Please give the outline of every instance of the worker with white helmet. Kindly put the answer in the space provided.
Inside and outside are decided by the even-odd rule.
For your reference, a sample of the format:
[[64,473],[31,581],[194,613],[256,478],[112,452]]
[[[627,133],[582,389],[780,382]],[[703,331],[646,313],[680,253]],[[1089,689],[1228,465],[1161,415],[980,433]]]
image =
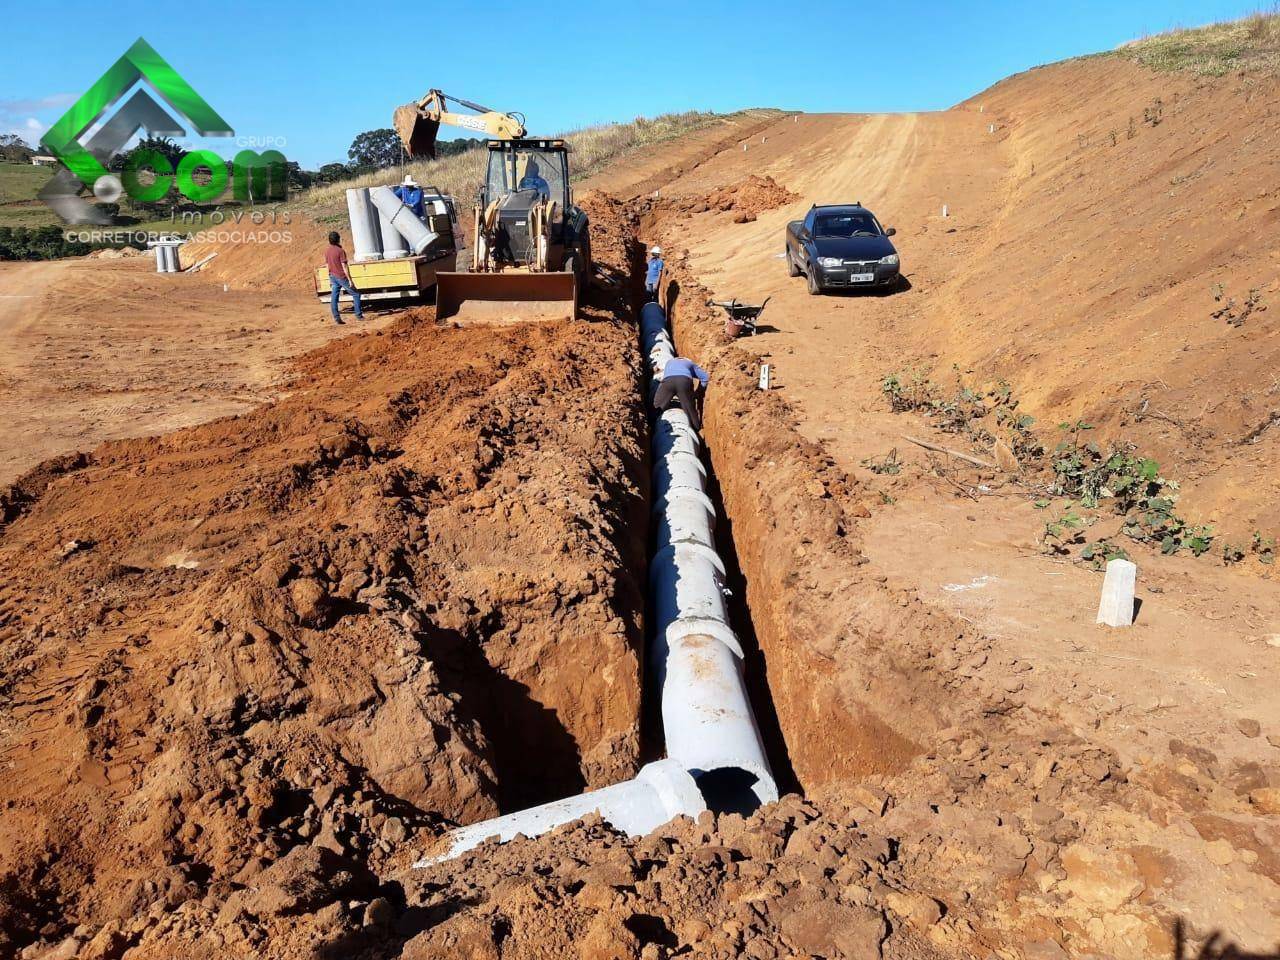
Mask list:
[[409,207],[420,220],[424,218],[424,192],[411,174],[407,174],[401,184],[393,188],[393,192],[405,205]]
[[647,265],[645,281],[645,287],[646,299],[650,301],[657,301],[662,275],[665,268],[665,264],[662,258],[662,248],[658,245],[653,245],[649,252],[650,258]]

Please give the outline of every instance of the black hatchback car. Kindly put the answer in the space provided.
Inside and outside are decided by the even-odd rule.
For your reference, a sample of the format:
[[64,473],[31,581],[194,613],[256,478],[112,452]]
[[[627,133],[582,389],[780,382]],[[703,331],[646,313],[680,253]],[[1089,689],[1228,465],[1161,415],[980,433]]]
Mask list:
[[889,238],[897,232],[892,228],[884,229],[871,211],[858,204],[813,206],[803,220],[788,223],[786,239],[786,257],[790,276],[807,276],[809,293],[816,295],[833,288],[884,288],[898,285],[901,280],[899,255]]

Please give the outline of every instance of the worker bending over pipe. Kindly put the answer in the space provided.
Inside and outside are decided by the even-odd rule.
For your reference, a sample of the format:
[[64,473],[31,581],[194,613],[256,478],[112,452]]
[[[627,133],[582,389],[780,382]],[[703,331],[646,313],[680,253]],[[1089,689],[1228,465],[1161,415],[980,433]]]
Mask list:
[[696,397],[699,387],[705,391],[709,383],[709,373],[691,360],[676,356],[666,362],[654,398],[654,407],[660,412],[668,408],[673,399],[677,400],[694,431],[700,433],[702,428]]

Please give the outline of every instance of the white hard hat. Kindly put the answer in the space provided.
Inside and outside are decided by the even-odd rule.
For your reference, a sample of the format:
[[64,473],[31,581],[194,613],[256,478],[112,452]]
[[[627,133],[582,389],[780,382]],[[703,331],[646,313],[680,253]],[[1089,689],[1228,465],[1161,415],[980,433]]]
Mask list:
[[659,255],[662,253],[662,249],[659,245],[655,245],[651,248],[650,253],[655,255]]

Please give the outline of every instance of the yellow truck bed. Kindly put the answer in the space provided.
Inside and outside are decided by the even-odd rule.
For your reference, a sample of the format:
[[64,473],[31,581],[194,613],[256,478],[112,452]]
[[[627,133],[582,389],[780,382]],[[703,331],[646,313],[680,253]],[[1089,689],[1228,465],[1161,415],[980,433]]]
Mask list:
[[[451,252],[434,260],[418,256],[394,259],[348,263],[348,270],[352,283],[363,299],[406,299],[422,296],[436,284],[436,273],[456,270],[456,252]],[[318,298],[327,299],[332,295],[327,268],[322,266],[314,270],[314,287]],[[350,302],[350,294],[341,291],[340,299]]]

